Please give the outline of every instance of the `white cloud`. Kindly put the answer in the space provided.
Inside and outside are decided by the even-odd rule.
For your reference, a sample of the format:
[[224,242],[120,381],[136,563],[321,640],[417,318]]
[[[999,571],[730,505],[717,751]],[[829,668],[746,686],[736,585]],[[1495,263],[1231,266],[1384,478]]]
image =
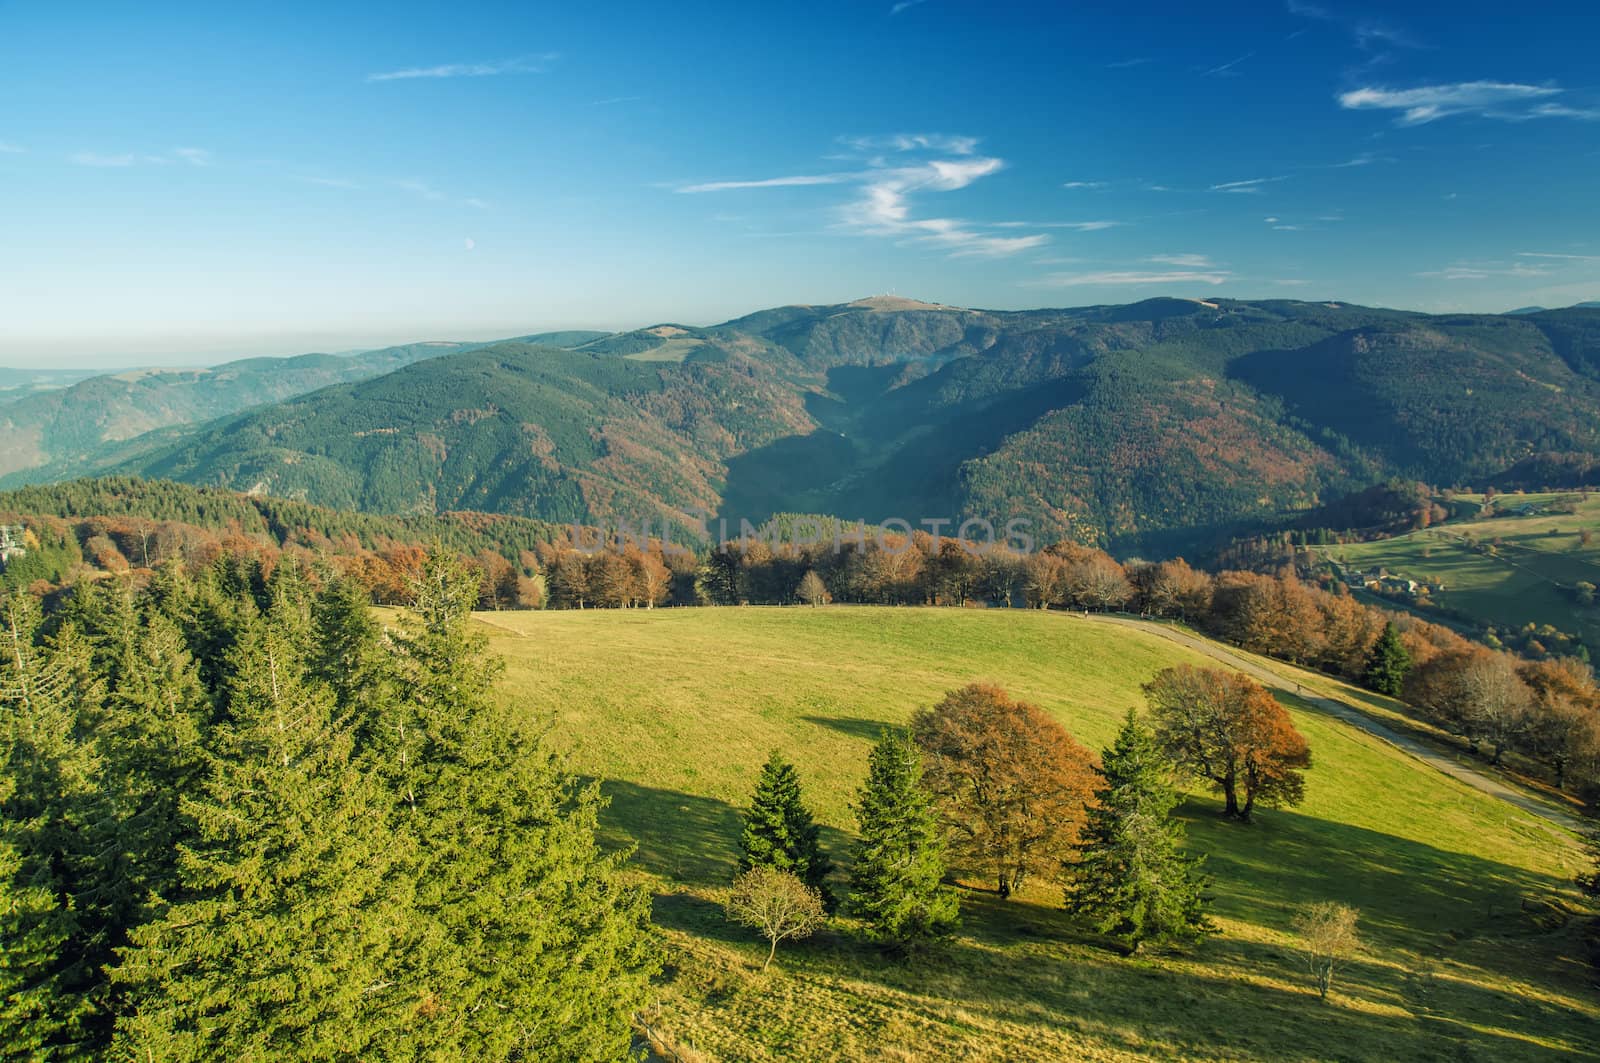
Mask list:
[[1506,267],[1496,264],[1477,264],[1469,263],[1452,265],[1440,270],[1425,271],[1417,273],[1418,277],[1451,281],[1471,281],[1502,277],[1530,278],[1548,276],[1551,271],[1547,268],[1536,267],[1517,264]]
[[475,240],[469,237],[464,240],[464,250],[470,252],[474,250],[476,245]]
[[359,183],[344,179],[315,176],[298,176],[293,179],[305,183],[325,187],[349,190],[358,190],[362,187]]
[[490,204],[486,201],[476,197],[468,197],[461,201],[462,205],[476,209],[483,210],[489,209]]
[[1168,254],[1152,256],[1144,260],[1149,263],[1182,267],[1191,269],[1210,270],[1215,268],[1215,264],[1206,255],[1187,253],[1180,254]]
[[13,143],[5,141],[0,141],[0,154],[20,154],[25,153],[26,149]]
[[1101,221],[1034,224],[1024,222],[980,223],[945,217],[920,217],[913,209],[913,199],[923,193],[956,192],[1000,171],[1005,163],[999,158],[977,155],[978,138],[941,134],[897,134],[886,136],[842,138],[841,143],[866,156],[859,171],[695,183],[676,188],[676,192],[693,194],[808,186],[858,185],[859,195],[837,208],[839,230],[937,248],[955,257],[1006,257],[1048,243],[1047,234],[1000,235],[998,229],[1062,227],[1090,231],[1118,223]]
[[1549,101],[1550,97],[1561,95],[1566,90],[1556,87],[1485,81],[1476,81],[1401,89],[1366,87],[1342,93],[1337,98],[1341,108],[1353,110],[1369,109],[1398,111],[1397,124],[1404,126],[1417,125],[1456,115],[1469,115],[1513,121],[1560,117],[1587,119],[1600,119],[1600,111],[1575,108]]
[[1203,71],[1202,76],[1210,77],[1211,76],[1232,75],[1234,67],[1255,56],[1257,52],[1251,51],[1230,61]]
[[1106,187],[1106,182],[1102,181],[1071,181],[1063,183],[1062,187],[1066,189],[1081,190],[1089,190],[1100,189]]
[[1211,185],[1209,190],[1238,194],[1254,194],[1262,192],[1264,185],[1284,180],[1286,177],[1279,176],[1233,181]]
[[926,0],[899,0],[890,9],[891,15],[897,15],[908,9],[912,8],[926,2]]
[[835,173],[837,174],[798,175],[752,180],[738,180],[711,182],[683,186],[676,189],[678,193],[693,194],[737,190],[788,187],[800,187],[841,184],[859,179],[861,175],[852,173]]
[[375,82],[416,79],[435,79],[465,77],[480,77],[524,73],[542,73],[559,57],[557,53],[541,53],[503,60],[485,62],[446,64],[429,67],[416,67],[369,74],[366,80]]
[[1150,271],[1113,271],[1089,273],[1059,273],[1051,274],[1041,280],[1029,283],[1036,286],[1055,287],[1100,286],[1133,286],[1167,284],[1202,284],[1214,286],[1226,283],[1232,275],[1226,271],[1185,271],[1160,272]]
[[1305,279],[1293,278],[1281,278],[1275,279],[1270,283],[1278,286],[1289,287],[1296,287],[1309,285],[1311,282]]
[[185,162],[195,166],[209,166],[212,161],[212,155],[210,151],[201,148],[188,147],[173,149],[173,155]]
[[1516,257],[1552,260],[1579,261],[1587,262],[1594,261],[1600,261],[1600,255],[1584,255],[1560,253],[1528,252],[1517,252]]
[[405,179],[394,182],[395,186],[402,190],[430,201],[438,201],[445,198],[444,194],[423,181],[415,179]]
[[118,154],[105,154],[93,152],[77,152],[70,157],[70,161],[77,165],[101,168],[117,168],[134,166],[138,161],[138,157],[130,153]]

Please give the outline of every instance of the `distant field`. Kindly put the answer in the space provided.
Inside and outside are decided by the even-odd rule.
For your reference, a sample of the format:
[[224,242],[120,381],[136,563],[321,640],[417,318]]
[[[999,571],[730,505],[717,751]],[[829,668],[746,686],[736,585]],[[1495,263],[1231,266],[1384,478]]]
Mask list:
[[[1600,585],[1600,494],[1582,501],[1576,514],[1545,514],[1457,520],[1383,541],[1316,548],[1325,555],[1363,568],[1381,566],[1400,577],[1443,581],[1447,589],[1433,596],[1436,603],[1504,628],[1549,624],[1560,630],[1580,635],[1592,650],[1600,650],[1600,608],[1580,608],[1565,589],[1582,580]],[[1561,498],[1578,497],[1568,493],[1555,495],[1498,496],[1496,503],[1504,507],[1536,507]],[[1473,551],[1459,541],[1468,532],[1480,542],[1501,541],[1493,556]],[[1455,505],[1473,510],[1482,505],[1482,496],[1460,496]],[[1583,547],[1580,537],[1583,530],[1592,532],[1591,545]]]
[[[651,878],[671,951],[657,1024],[709,1060],[1417,1059],[1488,1060],[1592,1058],[1600,1008],[1570,925],[1547,930],[1521,909],[1524,897],[1563,897],[1579,857],[1571,837],[1425,768],[1392,748],[1300,706],[1290,706],[1316,753],[1303,808],[1264,814],[1251,828],[1221,824],[1211,795],[1196,795],[1185,807],[1191,849],[1208,854],[1222,933],[1186,957],[1123,959],[1078,937],[1060,914],[1054,890],[1035,890],[1009,903],[968,890],[963,931],[945,956],[908,968],[835,931],[782,951],[773,972],[760,975],[756,942],[724,922],[718,904],[735,862],[739,810],[768,749],[778,747],[797,763],[832,854],[845,860],[853,822],[847,807],[874,737],[957,684],[986,678],[1044,706],[1093,749],[1108,742],[1125,708],[1142,703],[1138,686],[1164,665],[1201,659],[1156,636],[1035,612],[833,607],[481,613],[508,668],[504,689],[533,715],[553,720],[553,735],[581,772],[602,776],[612,803],[604,822],[614,841],[638,843],[636,865]],[[1360,906],[1370,950],[1346,971],[1328,1006],[1318,1005],[1286,935],[1295,906],[1326,898]]]

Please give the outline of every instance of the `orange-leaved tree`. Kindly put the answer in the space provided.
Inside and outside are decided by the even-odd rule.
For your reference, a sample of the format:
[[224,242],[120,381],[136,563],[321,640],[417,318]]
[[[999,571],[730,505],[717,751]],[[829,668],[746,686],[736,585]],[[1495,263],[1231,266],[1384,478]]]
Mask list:
[[1011,699],[1003,689],[993,685],[973,684],[947,694],[939,704],[915,714],[910,730],[923,755],[924,783],[936,797],[953,856],[990,876],[1002,897],[1008,897],[1031,874],[1059,877],[1062,859],[1076,845],[1100,776],[1091,753],[1040,707]]
[[1224,816],[1248,822],[1256,805],[1300,804],[1304,789],[1303,770],[1311,766],[1309,746],[1272,695],[1245,674],[1184,665],[1163,670],[1143,687],[1152,711],[1158,740],[1171,758],[1190,774],[1210,780],[1225,798]]

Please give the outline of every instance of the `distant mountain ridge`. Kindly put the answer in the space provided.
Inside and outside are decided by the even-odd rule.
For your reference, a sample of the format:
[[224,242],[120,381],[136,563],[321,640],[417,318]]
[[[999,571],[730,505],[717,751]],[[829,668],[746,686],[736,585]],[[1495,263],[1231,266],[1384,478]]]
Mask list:
[[[288,357],[254,357],[207,367],[138,369],[98,374],[71,372],[63,387],[31,394],[0,406],[0,477],[43,469],[29,480],[54,478],[53,470],[83,467],[107,444],[128,440],[145,433],[208,420],[254,406],[290,398],[331,384],[378,376],[423,359],[474,349],[484,344],[449,341],[427,341],[343,355],[311,354]],[[592,341],[605,333],[563,331],[528,338],[557,345]],[[0,387],[21,378],[36,371],[0,370]]]
[[1177,551],[1241,529],[1270,526],[1346,492],[1398,475],[1448,486],[1485,483],[1538,455],[1569,455],[1540,469],[1586,469],[1600,456],[1600,310],[1580,308],[1521,315],[1432,315],[1335,303],[1178,299],[1060,309],[988,311],[880,297],[840,305],[772,307],[716,326],[663,325],[586,340],[569,350],[516,341],[447,354],[204,424],[145,436],[99,456],[92,467],[395,514],[472,509],[588,524],[714,518],[757,523],[773,513],[825,513],[871,520],[1028,519],[1042,536],[1066,535],[1131,551]]

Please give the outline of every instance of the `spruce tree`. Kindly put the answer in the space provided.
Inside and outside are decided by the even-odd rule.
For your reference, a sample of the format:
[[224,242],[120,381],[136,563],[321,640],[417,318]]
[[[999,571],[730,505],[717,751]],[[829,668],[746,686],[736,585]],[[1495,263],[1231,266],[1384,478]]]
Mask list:
[[525,708],[497,698],[491,688],[498,671],[469,615],[477,596],[477,578],[451,558],[430,558],[416,589],[417,607],[399,640],[407,697],[385,726],[384,770],[398,783],[394,833],[412,840],[417,893],[406,937],[406,963],[397,973],[408,997],[399,1017],[406,1051],[417,1058],[502,1060],[523,1059],[596,1060],[622,1058],[631,1043],[631,1016],[644,1002],[650,976],[659,968],[656,939],[649,925],[649,894],[621,874],[625,853],[602,853],[597,842],[598,816],[604,804],[596,785],[579,785],[537,733]]
[[286,590],[269,613],[238,635],[230,656],[223,720],[208,738],[206,780],[182,805],[182,815],[193,824],[194,838],[181,849],[175,880],[155,917],[135,930],[115,976],[127,997],[115,1048],[127,1058],[181,1060],[322,1060],[394,1057],[386,1025],[402,996],[395,976],[406,960],[395,952],[395,927],[402,923],[410,900],[401,870],[406,844],[386,830],[390,804],[376,778],[355,762],[354,732],[327,687],[309,678],[297,642],[300,601]]
[[1411,668],[1412,661],[1400,638],[1399,632],[1391,621],[1385,627],[1369,656],[1365,676],[1366,685],[1374,691],[1391,696],[1400,696],[1405,678]]
[[21,593],[0,599],[0,1045],[17,1058],[68,1060],[96,1058],[105,1006],[103,967],[109,961],[113,930],[107,904],[113,885],[99,856],[116,848],[112,821],[94,783],[103,771],[89,734],[103,688],[94,675],[90,648],[70,624],[46,638],[38,602]]
[[1104,782],[1090,811],[1081,857],[1067,866],[1066,909],[1101,933],[1122,938],[1134,952],[1147,942],[1162,944],[1190,941],[1209,931],[1200,861],[1182,854],[1183,827],[1170,816],[1181,798],[1171,781],[1172,766],[1162,755],[1154,737],[1130,710],[1113,746],[1102,753]]
[[783,759],[778,750],[773,750],[763,766],[749,809],[745,814],[740,841],[741,853],[737,869],[742,873],[754,867],[770,867],[791,873],[821,894],[828,909],[832,910],[835,902],[825,882],[833,866],[820,847],[818,827],[804,804],[800,782],[794,766]]
[[941,886],[944,871],[942,836],[930,795],[922,788],[920,754],[908,736],[885,734],[869,755],[869,774],[854,806],[860,828],[851,871],[850,911],[868,924],[869,934],[875,941],[908,950],[948,934],[957,923],[959,902],[954,892]]

